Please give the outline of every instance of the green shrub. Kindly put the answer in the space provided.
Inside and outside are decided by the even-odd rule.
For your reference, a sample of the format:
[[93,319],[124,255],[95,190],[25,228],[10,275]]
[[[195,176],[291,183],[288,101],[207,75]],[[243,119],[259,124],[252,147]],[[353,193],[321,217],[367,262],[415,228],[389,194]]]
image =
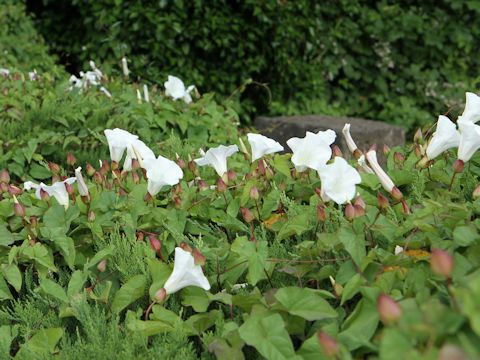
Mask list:
[[56,58],[48,53],[48,48],[42,37],[38,35],[30,17],[26,15],[23,2],[14,0],[0,0],[0,52],[1,56],[0,63],[0,68],[17,69],[24,71],[32,71],[35,69],[40,72],[49,71],[61,71],[55,67],[55,62]]
[[467,89],[474,90],[478,84],[479,44],[474,40],[480,36],[480,10],[476,2],[439,1],[414,1],[398,2],[386,0],[373,2],[351,1],[224,1],[164,1],[149,3],[134,1],[127,2],[82,0],[58,2],[44,0],[42,5],[32,1],[31,8],[37,15],[39,28],[56,52],[68,57],[67,62],[78,66],[94,57],[119,71],[119,58],[129,56],[134,74],[155,83],[163,83],[167,74],[175,74],[197,85],[201,91],[215,91],[226,96],[250,78],[261,83],[267,83],[272,95],[273,105],[268,109],[269,93],[264,87],[251,84],[243,94],[243,111],[254,103],[253,112],[288,113],[322,112],[359,116],[387,121],[409,128],[433,121],[431,113],[444,113],[462,101],[460,95]]

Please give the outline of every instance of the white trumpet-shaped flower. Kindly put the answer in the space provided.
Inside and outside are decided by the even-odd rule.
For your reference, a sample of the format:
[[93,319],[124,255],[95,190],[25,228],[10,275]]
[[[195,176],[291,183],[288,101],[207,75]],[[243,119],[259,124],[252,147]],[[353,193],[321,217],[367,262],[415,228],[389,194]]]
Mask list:
[[330,145],[335,141],[336,135],[334,131],[329,129],[325,131],[321,131],[317,133],[307,132],[305,138],[296,138],[298,137],[291,138],[287,141],[287,145],[292,149],[293,153],[291,160],[294,164],[297,171],[302,172],[310,168],[316,170],[320,167],[326,164],[327,161],[331,158],[332,152]]
[[249,142],[252,150],[252,157],[251,161],[253,162],[258,159],[268,154],[279,152],[284,150],[284,147],[279,143],[273,139],[272,139],[260,134],[248,133],[247,136]]
[[334,162],[330,164],[321,167],[317,170],[321,180],[321,195],[323,200],[327,201],[331,200],[338,204],[343,204],[353,199],[356,194],[356,185],[361,183],[361,177],[357,170],[353,167],[344,159],[340,157],[335,157]]
[[397,255],[402,254],[400,253],[404,252],[404,248],[400,246],[396,245],[394,250],[394,254]]
[[129,77],[129,73],[130,73],[128,66],[127,58],[125,57],[124,56],[121,60],[122,68],[123,75],[127,78]]
[[170,185],[170,186],[175,185],[183,178],[183,172],[179,166],[175,162],[161,156],[157,158],[149,159],[143,159],[143,165],[146,171],[146,175],[148,180],[147,190],[150,195],[154,196],[161,190],[163,186]]
[[458,124],[460,131],[460,140],[458,150],[457,158],[465,162],[469,160],[480,147],[480,126],[473,123],[474,122],[459,121]]
[[449,149],[454,147],[458,147],[460,142],[460,134],[455,125],[448,117],[441,115],[438,118],[436,130],[431,139],[428,145],[426,150],[426,154],[429,159],[433,159],[445,151]]
[[366,157],[370,166],[371,167],[378,178],[382,186],[387,192],[391,193],[395,185],[391,179],[382,168],[378,162],[376,152],[375,150],[371,149],[366,153]]
[[127,153],[123,167],[124,170],[129,171],[132,169],[132,160],[135,159],[139,161],[141,167],[144,168],[143,162],[148,159],[155,159],[156,157],[153,151],[142,141],[137,139],[131,143],[126,147]]
[[9,70],[5,68],[0,68],[0,75],[6,77],[8,77],[10,74],[10,70]]
[[84,180],[81,172],[82,168],[80,167],[79,167],[75,169],[75,175],[77,183],[79,194],[84,197],[89,195],[89,191],[87,186]]
[[352,124],[346,123],[343,128],[342,131],[343,134],[348,148],[351,153],[353,154],[358,148],[352,137],[350,133],[350,129],[351,125]]
[[224,175],[227,171],[227,158],[237,152],[239,151],[237,145],[233,145],[227,146],[221,145],[214,148],[210,148],[203,157],[194,160],[199,166],[203,166],[207,165],[212,166],[220,177]]
[[42,182],[38,184],[28,181],[24,183],[24,189],[27,191],[31,190],[32,188],[36,190],[35,195],[38,199],[41,199],[41,190],[45,191],[49,196],[53,196],[57,201],[61,205],[68,209],[69,203],[69,196],[65,184],[71,184],[75,182],[76,178],[72,177],[60,182],[57,182],[49,186]]
[[127,131],[118,128],[112,129],[114,130],[109,129],[103,130],[108,142],[111,160],[118,163],[122,158],[124,153],[127,148],[131,148],[131,144],[138,140],[138,136],[132,134]]
[[457,121],[476,123],[480,120],[480,97],[472,92],[466,92],[466,104],[464,110],[462,114]]
[[179,247],[175,247],[175,252],[174,269],[164,286],[167,295],[172,294],[188,286],[194,286],[202,288],[207,291],[210,290],[210,285],[207,278],[205,276],[200,265],[195,265],[194,258],[191,253],[184,250]]
[[188,104],[192,102],[192,99],[190,93],[195,87],[194,85],[190,85],[187,89],[182,80],[177,77],[169,75],[168,80],[164,83],[165,91],[165,95],[170,96],[174,100],[182,99]]

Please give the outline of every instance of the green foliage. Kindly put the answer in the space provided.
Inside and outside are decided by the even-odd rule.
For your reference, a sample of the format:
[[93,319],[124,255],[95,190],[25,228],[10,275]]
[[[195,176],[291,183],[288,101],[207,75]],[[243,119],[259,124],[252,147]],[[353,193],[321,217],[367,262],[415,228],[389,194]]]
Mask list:
[[[198,86],[201,91],[214,91],[228,96],[244,82],[251,83],[242,95],[244,108],[253,105],[257,113],[292,114],[316,112],[359,116],[387,121],[409,128],[431,122],[431,114],[444,113],[451,108],[455,113],[463,100],[459,94],[478,87],[479,47],[475,40],[479,35],[478,16],[480,9],[476,3],[445,0],[438,2],[410,1],[402,2],[386,0],[373,2],[351,1],[250,1],[232,2],[223,0],[209,1],[163,1],[146,4],[141,1],[118,2],[112,1],[75,0],[58,2],[44,0],[42,4],[31,2],[30,9],[37,14],[39,29],[50,41],[55,52],[69,56],[67,64],[80,59],[77,69],[93,57],[120,72],[119,60],[128,55],[134,75],[161,85],[169,74],[177,75]],[[267,82],[269,90],[257,84]],[[270,90],[273,103],[269,110]]]
[[35,28],[32,20],[25,12],[25,6],[22,1],[10,0],[2,0],[0,3],[0,52],[2,55],[0,62],[0,68],[6,68],[11,70],[16,69],[24,71],[33,71],[34,69],[41,72],[48,71],[54,74],[62,74],[61,69],[55,66],[56,58],[48,53],[48,48],[42,37],[38,35]]

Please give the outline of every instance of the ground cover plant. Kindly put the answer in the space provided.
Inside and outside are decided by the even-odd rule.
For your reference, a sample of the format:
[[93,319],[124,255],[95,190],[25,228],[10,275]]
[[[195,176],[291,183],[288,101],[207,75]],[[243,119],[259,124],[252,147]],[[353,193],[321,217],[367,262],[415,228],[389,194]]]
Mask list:
[[[83,359],[141,358],[298,359],[398,358],[398,354],[413,359],[476,358],[480,348],[479,308],[476,300],[480,294],[479,222],[480,202],[478,150],[480,146],[479,97],[469,92],[465,109],[456,124],[442,115],[435,126],[417,132],[411,146],[389,149],[357,149],[347,124],[341,135],[330,130],[287,141],[293,154],[281,154],[282,146],[273,140],[251,133],[222,132],[224,124],[232,124],[231,112],[213,102],[208,96],[198,97],[178,79],[171,78],[146,97],[141,86],[118,80],[105,81],[94,64],[81,77],[58,83],[45,74],[34,82],[14,73],[0,79],[2,90],[21,107],[27,106],[17,91],[42,94],[91,107],[115,107],[120,115],[114,122],[95,123],[95,153],[79,144],[54,141],[46,124],[30,135],[39,139],[36,148],[28,150],[42,171],[20,170],[14,156],[25,151],[20,145],[10,148],[0,175],[0,334],[1,357]],[[173,119],[174,135],[162,128],[127,122],[140,108],[154,119],[165,117]],[[199,145],[196,131],[182,140],[210,108],[220,125],[202,124],[206,135]],[[334,141],[344,135],[352,154],[341,154]],[[377,150],[386,153],[386,165],[376,161]],[[65,128],[52,123],[54,131],[64,135]],[[52,147],[52,152],[44,152],[44,143]],[[141,89],[141,105],[135,94]]]

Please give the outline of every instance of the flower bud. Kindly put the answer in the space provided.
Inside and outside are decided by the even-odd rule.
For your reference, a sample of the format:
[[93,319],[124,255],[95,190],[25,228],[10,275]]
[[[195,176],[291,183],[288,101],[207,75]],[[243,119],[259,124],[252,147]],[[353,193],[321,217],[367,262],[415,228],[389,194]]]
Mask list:
[[329,276],[330,281],[332,285],[334,294],[337,298],[340,298],[342,295],[344,290],[342,285],[336,282],[334,278],[331,276]]
[[95,172],[95,170],[91,164],[87,162],[86,165],[86,172],[89,176],[93,176]]
[[180,158],[177,158],[176,162],[179,167],[183,170],[185,169],[187,165],[186,164],[184,160]]
[[438,356],[438,360],[468,360],[469,358],[467,354],[459,347],[455,345],[451,344],[444,344],[441,348]]
[[423,134],[421,128],[418,128],[414,135],[414,139],[412,140],[416,143],[418,143],[422,144],[423,142]]
[[182,202],[181,197],[177,196],[174,196],[173,200],[174,200],[175,207],[178,209],[179,208],[181,208]]
[[33,226],[33,228],[37,227],[38,223],[38,218],[35,216],[30,216],[29,218],[29,222],[32,228]]
[[95,221],[96,217],[96,215],[94,211],[90,210],[89,212],[88,210],[88,221],[91,222]]
[[402,311],[400,306],[389,296],[385,294],[381,294],[377,300],[377,309],[380,316],[381,321],[386,325],[390,325],[395,323],[400,319],[402,315]]
[[395,186],[392,188],[391,195],[394,199],[399,201],[403,199],[403,195],[401,191]]
[[25,209],[22,204],[20,204],[15,196],[16,195],[13,195],[14,203],[14,213],[17,217],[21,217],[21,218],[25,217],[26,212]]
[[237,176],[236,172],[232,169],[229,169],[227,173],[227,178],[229,182],[232,182],[236,180]]
[[73,167],[76,164],[77,160],[73,154],[69,152],[67,155],[67,161],[66,159],[67,164]]
[[223,192],[227,191],[227,186],[225,182],[224,182],[222,178],[218,178],[217,183],[217,191],[219,192]]
[[480,185],[478,185],[473,192],[472,195],[473,198],[476,199],[479,197],[480,197]]
[[377,200],[378,208],[381,209],[387,209],[390,205],[388,200],[382,193],[378,192],[377,196]]
[[415,145],[414,150],[415,154],[417,158],[421,158],[424,154],[423,155],[423,150],[421,146],[419,145]]
[[136,240],[139,241],[144,241],[144,233],[142,231],[138,231],[137,233],[136,231]]
[[149,234],[148,237],[150,245],[150,246],[157,254],[160,253],[161,249],[161,244],[157,237],[153,234]]
[[365,202],[361,196],[358,196],[355,201],[354,204],[356,206],[360,206],[362,209],[366,209],[366,205]]
[[189,252],[190,253],[194,252],[193,251],[191,247],[185,242],[181,242],[179,246],[179,247],[185,251]]
[[409,215],[411,213],[410,210],[409,206],[408,205],[404,199],[401,200],[403,201],[401,201],[403,213],[406,215]]
[[48,201],[50,198],[49,194],[44,189],[40,189],[40,194],[41,200],[46,201]]
[[256,186],[252,186],[250,190],[250,198],[253,200],[258,200],[259,198],[259,192],[257,187]]
[[147,192],[144,197],[144,201],[148,203],[154,202],[153,201],[154,197],[147,191]]
[[430,265],[432,270],[435,274],[450,278],[453,270],[454,265],[454,261],[452,256],[445,250],[437,249],[431,251]]
[[132,159],[132,162],[131,166],[132,170],[135,170],[140,168],[140,164],[138,160],[136,159]]
[[199,250],[195,248],[192,253],[194,260],[195,265],[197,265],[204,266],[206,262],[206,258],[205,257]]
[[353,155],[356,160],[358,160],[363,154],[361,150],[357,149],[353,151]]
[[349,203],[348,203],[345,208],[345,215],[346,219],[350,221],[354,219],[355,215],[355,209],[353,205]]
[[365,215],[365,209],[359,205],[354,205],[354,217],[356,218],[361,217]]
[[6,183],[0,182],[0,189],[2,193],[8,192],[8,184]]
[[195,172],[196,168],[196,165],[194,161],[192,160],[191,159],[188,163],[188,168],[191,172]]
[[8,185],[8,190],[9,194],[13,196],[13,195],[17,196],[23,193],[22,189],[19,188],[19,187],[12,185]]
[[199,180],[198,183],[198,187],[200,191],[203,191],[208,189],[208,186],[204,180]]
[[107,265],[107,260],[105,259],[101,260],[97,265],[97,270],[102,273],[105,272]]
[[326,220],[326,214],[324,206],[318,204],[316,208],[316,211],[317,221],[320,221],[325,222]]
[[258,165],[256,171],[258,175],[264,176],[266,174],[266,170],[265,163],[263,159],[259,159],[258,161]]
[[248,223],[251,223],[255,218],[253,214],[248,208],[242,207],[240,208],[243,219]]
[[399,165],[403,164],[405,160],[405,159],[404,155],[398,152],[395,152],[393,156],[394,160],[395,163]]
[[332,157],[343,157],[343,154],[339,146],[335,144],[333,144],[332,146],[331,144],[332,153]]
[[133,183],[136,184],[138,184],[140,182],[140,178],[137,172],[136,171],[132,171],[131,174]]
[[3,183],[8,184],[10,181],[10,177],[9,173],[6,169],[2,169],[0,172],[0,183]]
[[317,338],[322,349],[326,356],[332,358],[336,356],[339,352],[339,345],[337,341],[331,337],[325,332],[324,331],[320,331],[318,332],[317,333]]
[[[108,161],[105,160],[101,162],[100,174],[104,175],[108,174],[110,170],[110,166],[108,162]],[[112,162],[112,170],[115,170],[118,168],[118,164],[117,164],[114,162]],[[113,164],[115,163],[117,165],[115,169],[114,169]]]
[[464,167],[464,161],[463,161],[459,159],[455,160],[453,164],[453,168],[456,174],[457,173],[461,173],[463,171]]
[[102,174],[98,171],[95,171],[93,175],[93,179],[95,183],[100,185],[103,184],[103,178]]
[[69,195],[73,195],[74,193],[74,189],[72,185],[65,182],[64,184],[67,192]]
[[391,150],[389,146],[385,144],[384,143],[383,148],[382,150],[384,155],[387,156],[389,155],[387,154],[389,154]]
[[165,300],[167,296],[166,290],[163,288],[162,288],[156,292],[154,298],[155,301],[159,303],[163,303]]
[[61,169],[59,165],[55,163],[49,161],[48,166],[50,170],[53,174],[58,175],[60,173]]

